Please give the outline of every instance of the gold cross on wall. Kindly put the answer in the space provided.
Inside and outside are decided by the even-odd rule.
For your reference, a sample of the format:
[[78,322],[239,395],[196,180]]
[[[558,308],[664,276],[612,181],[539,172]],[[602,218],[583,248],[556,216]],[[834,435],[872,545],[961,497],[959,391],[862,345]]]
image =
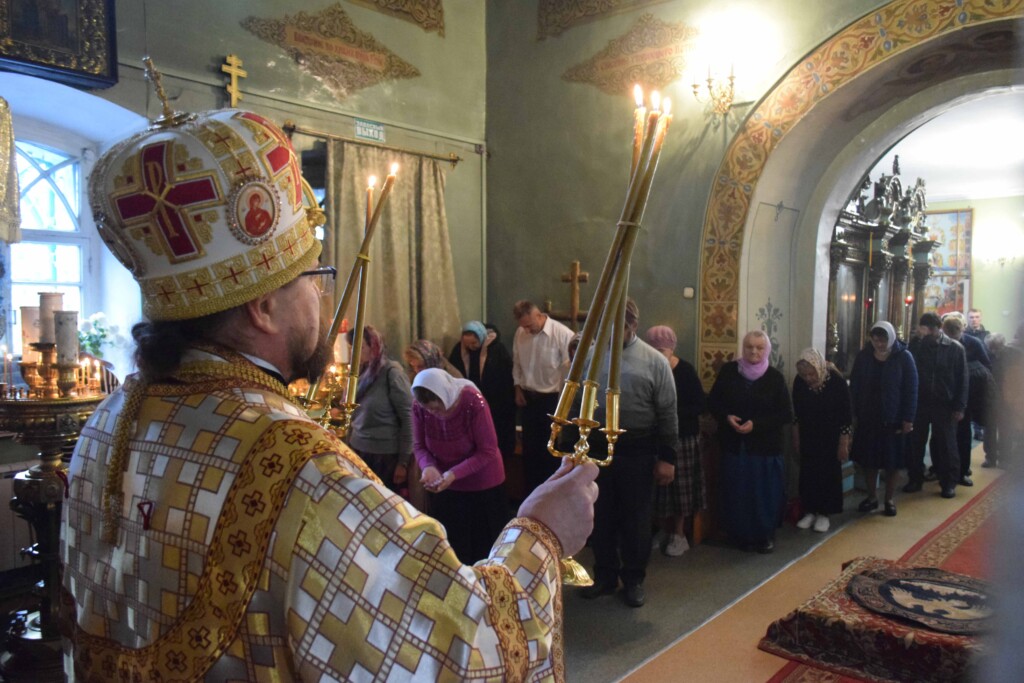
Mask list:
[[230,75],[230,82],[225,88],[230,98],[230,107],[235,108],[239,100],[244,99],[238,87],[238,79],[247,77],[247,72],[242,69],[242,61],[236,54],[229,54],[225,60],[226,63],[221,66],[221,71]]

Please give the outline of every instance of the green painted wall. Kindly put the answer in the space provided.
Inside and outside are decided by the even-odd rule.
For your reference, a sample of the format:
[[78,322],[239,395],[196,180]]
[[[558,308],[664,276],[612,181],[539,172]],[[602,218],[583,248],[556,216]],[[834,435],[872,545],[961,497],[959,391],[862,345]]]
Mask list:
[[328,0],[314,4],[292,0],[250,0],[246,2],[118,0],[116,7],[119,84],[97,94],[136,112],[155,117],[160,113],[160,104],[141,75],[141,58],[148,53],[164,75],[165,86],[177,109],[196,111],[227,107],[226,78],[219,70],[227,53],[239,54],[249,75],[242,82],[243,99],[238,106],[267,115],[280,124],[289,119],[306,128],[352,137],[356,117],[386,123],[386,144],[445,155],[454,152],[464,160],[447,174],[447,209],[461,310],[465,319],[482,317],[484,308],[485,166],[481,151],[485,136],[485,85],[486,81],[485,4],[476,0],[444,0],[445,36],[423,30],[419,26],[346,1],[340,4],[358,30],[366,32],[422,73],[416,78],[391,81],[358,91],[341,100],[297,66],[292,58],[275,46],[264,42],[239,25],[248,16],[279,19],[303,11],[312,15],[335,3]]
[[605,258],[624,197],[630,152],[633,103],[628,91],[615,98],[592,86],[564,81],[561,74],[605,48],[609,41],[624,35],[642,14],[649,13],[662,20],[700,27],[723,12],[737,21],[735,41],[726,51],[735,62],[738,103],[724,120],[707,113],[693,98],[688,77],[663,90],[673,101],[675,114],[632,263],[630,292],[639,303],[642,328],[667,323],[677,330],[681,358],[694,359],[696,341],[697,299],[683,299],[683,287],[698,287],[699,246],[705,208],[713,178],[729,142],[748,111],[793,64],[836,31],[883,3],[866,0],[723,2],[674,0],[583,24],[538,42],[536,3],[489,0],[487,18],[487,134],[490,157],[488,165],[488,309],[491,319],[509,333],[515,328],[510,309],[517,299],[552,300],[557,311],[568,308],[569,288],[559,278],[573,259],[579,259],[592,278],[582,289],[582,306],[586,308]]
[[972,269],[970,306],[983,312],[983,323],[989,331],[1003,333],[1010,342],[1018,325],[1024,321],[1024,196],[965,200],[929,204],[930,211],[973,208]]

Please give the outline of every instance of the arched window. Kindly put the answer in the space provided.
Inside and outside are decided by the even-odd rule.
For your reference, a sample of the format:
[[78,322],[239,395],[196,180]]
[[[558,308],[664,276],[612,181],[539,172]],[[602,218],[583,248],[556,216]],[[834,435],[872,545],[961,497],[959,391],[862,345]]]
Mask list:
[[[64,293],[63,306],[65,310],[85,311],[85,290],[90,283],[91,257],[91,240],[82,228],[81,211],[84,200],[82,158],[44,144],[26,140],[15,140],[19,181],[22,241],[10,245],[11,303],[14,310],[19,311],[21,306],[37,306],[40,291],[55,291]],[[15,315],[11,340],[14,353],[21,353],[21,315]]]

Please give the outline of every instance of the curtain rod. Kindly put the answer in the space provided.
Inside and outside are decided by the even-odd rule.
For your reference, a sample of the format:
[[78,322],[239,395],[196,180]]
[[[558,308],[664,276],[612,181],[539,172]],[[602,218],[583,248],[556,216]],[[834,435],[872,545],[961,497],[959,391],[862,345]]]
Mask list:
[[336,140],[361,145],[405,153],[450,163],[453,170],[461,160],[463,159],[452,151],[447,156],[432,154],[405,148],[394,147],[369,141],[314,130],[297,126],[292,120],[286,120],[281,128],[291,137],[294,133],[298,133],[329,140]]

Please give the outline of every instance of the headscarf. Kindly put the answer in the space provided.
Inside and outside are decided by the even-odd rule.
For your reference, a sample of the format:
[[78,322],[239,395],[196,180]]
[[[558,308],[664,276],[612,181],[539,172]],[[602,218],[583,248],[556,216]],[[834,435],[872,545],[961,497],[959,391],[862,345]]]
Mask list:
[[437,396],[448,411],[456,403],[465,387],[476,387],[470,380],[454,378],[441,368],[428,368],[417,374],[412,384],[413,389],[423,387]]
[[895,330],[889,321],[877,321],[871,328],[872,333],[876,329],[882,329],[887,334],[887,352],[891,351],[896,340],[896,335]]
[[[361,398],[365,392],[375,381],[380,371],[387,364],[386,347],[383,337],[379,331],[371,325],[365,325],[363,332],[363,343],[362,356],[359,371],[359,379],[357,389],[357,400]],[[354,329],[347,334],[351,345],[354,335]]]
[[752,334],[760,337],[765,341],[766,347],[762,360],[756,364],[749,363],[743,356],[742,347],[738,361],[739,373],[746,379],[750,381],[755,381],[763,376],[769,367],[772,346],[769,337],[761,331],[754,330],[744,335],[744,340]]
[[797,363],[803,361],[813,368],[816,374],[818,384],[823,383],[828,377],[828,363],[819,351],[812,346],[803,350],[798,359]]
[[669,326],[659,325],[648,329],[645,335],[646,341],[654,348],[660,350],[665,349],[674,350],[677,343],[677,336]]
[[412,343],[409,348],[410,351],[420,356],[424,362],[425,368],[443,368],[445,364],[446,360],[440,348],[432,342],[423,338]]
[[477,337],[481,345],[485,342],[488,333],[486,328],[480,321],[473,320],[464,324],[462,330],[463,333],[472,333]]

